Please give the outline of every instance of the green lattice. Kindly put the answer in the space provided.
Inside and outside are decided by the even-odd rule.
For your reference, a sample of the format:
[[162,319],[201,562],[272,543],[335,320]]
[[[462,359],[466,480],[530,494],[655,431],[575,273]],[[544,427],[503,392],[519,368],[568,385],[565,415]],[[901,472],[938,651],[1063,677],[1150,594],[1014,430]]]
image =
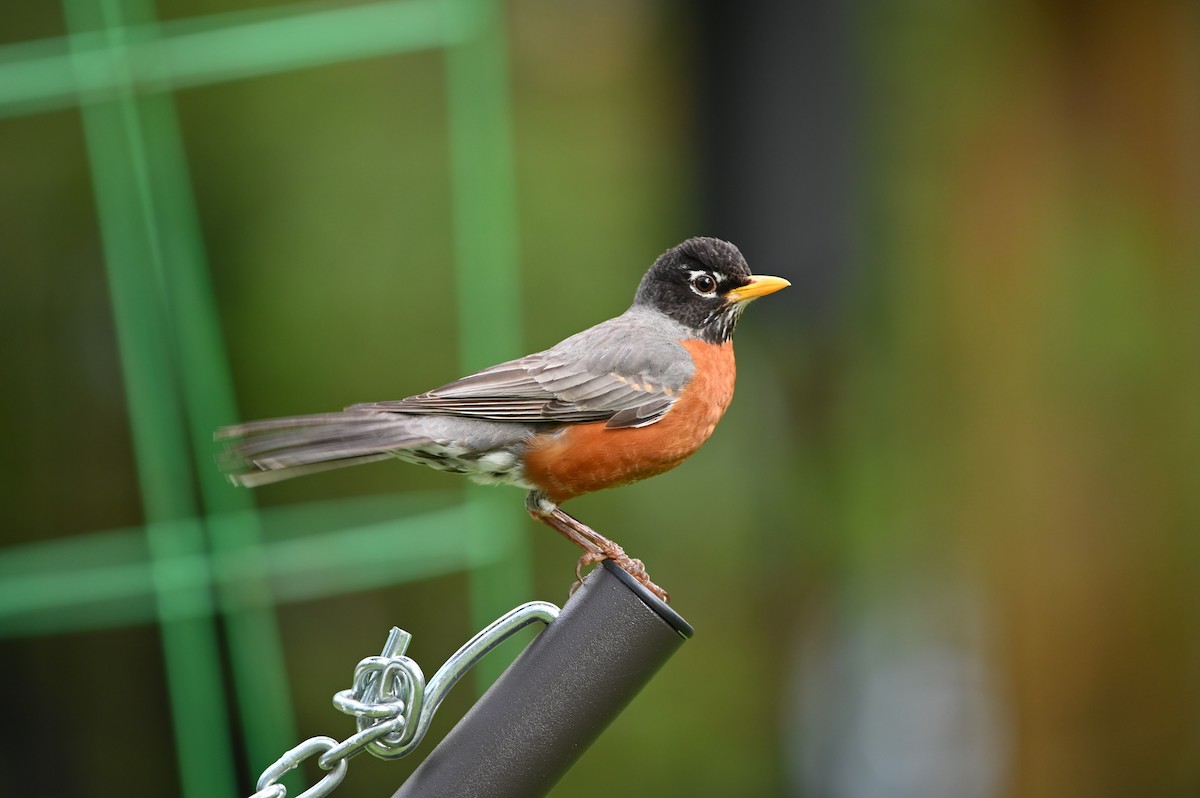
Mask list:
[[[0,118],[80,107],[102,235],[146,524],[143,528],[109,531],[0,550],[0,635],[13,636],[149,622],[160,623],[184,795],[200,798],[237,794],[218,643],[217,618],[222,620],[250,763],[264,765],[296,741],[274,608],[276,604],[465,570],[470,574],[474,626],[524,598],[528,577],[510,566],[525,561],[518,513],[491,512],[492,494],[472,492],[457,506],[413,494],[259,512],[248,492],[229,489],[212,465],[211,431],[237,417],[172,95],[179,88],[419,49],[445,49],[455,245],[459,273],[472,278],[457,280],[462,367],[472,369],[510,356],[519,349],[516,249],[505,55],[498,5],[487,0],[404,0],[352,6],[311,4],[157,23],[151,0],[64,0],[68,36],[0,47]],[[261,531],[274,523],[308,532],[275,541]]]

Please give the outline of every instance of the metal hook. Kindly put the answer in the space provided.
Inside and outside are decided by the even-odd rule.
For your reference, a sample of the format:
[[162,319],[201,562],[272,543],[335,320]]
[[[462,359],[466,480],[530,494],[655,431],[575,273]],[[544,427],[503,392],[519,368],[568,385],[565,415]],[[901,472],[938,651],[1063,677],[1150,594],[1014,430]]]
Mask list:
[[321,757],[317,763],[328,769],[335,760],[344,760],[365,749],[378,758],[390,760],[404,757],[417,747],[423,739],[438,708],[447,694],[466,672],[497,646],[533,622],[552,623],[558,616],[561,609],[552,603],[536,601],[520,605],[489,624],[455,652],[426,684],[418,663],[404,655],[412,636],[397,627],[392,628],[380,656],[366,658],[356,667],[354,687],[336,694],[332,701],[338,710],[355,716],[359,732],[344,743]]

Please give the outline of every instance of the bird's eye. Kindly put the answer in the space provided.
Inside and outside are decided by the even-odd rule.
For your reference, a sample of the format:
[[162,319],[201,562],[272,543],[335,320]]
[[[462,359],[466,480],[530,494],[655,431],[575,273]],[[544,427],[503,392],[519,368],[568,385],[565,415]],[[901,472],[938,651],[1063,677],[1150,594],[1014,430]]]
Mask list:
[[717,286],[716,280],[710,275],[706,273],[699,273],[692,277],[691,284],[696,291],[702,294],[708,294],[712,293],[716,290]]

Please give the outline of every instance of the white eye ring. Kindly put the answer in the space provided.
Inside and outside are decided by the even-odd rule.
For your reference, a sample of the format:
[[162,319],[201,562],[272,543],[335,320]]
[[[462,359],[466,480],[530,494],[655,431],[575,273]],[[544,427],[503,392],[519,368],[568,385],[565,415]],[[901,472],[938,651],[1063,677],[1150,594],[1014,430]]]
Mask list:
[[691,272],[689,283],[689,287],[697,294],[704,297],[711,297],[715,295],[718,284],[716,279],[709,272],[700,271]]

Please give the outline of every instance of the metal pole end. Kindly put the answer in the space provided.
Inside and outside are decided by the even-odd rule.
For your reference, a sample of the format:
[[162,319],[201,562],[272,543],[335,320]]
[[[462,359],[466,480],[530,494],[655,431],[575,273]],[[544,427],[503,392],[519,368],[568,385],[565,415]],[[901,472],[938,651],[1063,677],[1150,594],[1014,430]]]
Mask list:
[[650,591],[625,570],[610,560],[605,560],[600,564],[670,626],[685,640],[694,636],[695,630],[685,619],[668,604]]

